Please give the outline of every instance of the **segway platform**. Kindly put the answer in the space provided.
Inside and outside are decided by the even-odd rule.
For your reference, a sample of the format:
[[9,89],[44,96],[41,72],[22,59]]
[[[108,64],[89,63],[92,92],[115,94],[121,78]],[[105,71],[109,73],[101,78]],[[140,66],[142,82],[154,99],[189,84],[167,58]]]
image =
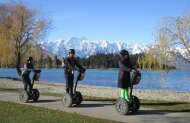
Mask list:
[[63,96],[62,100],[62,104],[67,107],[70,107],[74,105],[76,106],[81,104],[83,100],[83,98],[82,94],[78,91],[76,91],[76,86],[77,88],[78,81],[82,81],[84,78],[85,74],[85,70],[79,70],[78,73],[78,75],[76,79],[76,83],[75,83],[73,95],[69,94],[70,93],[65,93]]
[[33,89],[34,81],[38,81],[40,76],[41,70],[35,70],[33,71],[34,73],[32,79],[32,84],[31,82],[32,86],[32,90],[31,91],[27,91],[23,90],[20,92],[19,98],[21,102],[26,103],[30,100],[37,101],[39,98],[40,94],[38,90],[39,89]]
[[133,72],[131,79],[132,78],[130,85],[131,83],[130,88],[130,96],[129,100],[123,99],[124,98],[119,98],[116,100],[115,107],[116,111],[122,115],[125,115],[131,112],[137,112],[139,110],[140,106],[140,101],[137,96],[132,95],[133,85],[135,85],[139,84],[139,83],[141,79],[141,73],[139,72]]

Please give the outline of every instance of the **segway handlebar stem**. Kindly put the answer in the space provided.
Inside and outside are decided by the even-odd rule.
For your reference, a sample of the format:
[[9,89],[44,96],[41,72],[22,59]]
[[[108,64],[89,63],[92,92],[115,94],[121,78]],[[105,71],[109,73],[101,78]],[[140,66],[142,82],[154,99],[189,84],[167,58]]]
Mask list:
[[136,85],[140,83],[141,78],[141,74],[140,71],[136,71],[132,73],[132,76],[131,79],[132,77],[131,82],[132,85]]
[[82,81],[84,79],[85,73],[86,70],[84,69],[79,69],[78,72],[77,80],[80,81]]

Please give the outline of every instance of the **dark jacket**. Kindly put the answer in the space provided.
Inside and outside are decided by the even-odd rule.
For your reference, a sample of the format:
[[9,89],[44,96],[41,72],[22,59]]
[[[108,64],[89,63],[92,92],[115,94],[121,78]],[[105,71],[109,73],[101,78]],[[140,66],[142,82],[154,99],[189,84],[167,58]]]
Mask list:
[[118,81],[118,85],[116,85],[120,88],[128,88],[130,85],[131,78],[130,77],[130,72],[133,68],[134,70],[134,67],[131,62],[130,59],[124,60],[125,59],[121,59],[119,62],[119,68]]
[[75,68],[75,66],[79,68],[80,69],[84,69],[77,61],[75,58],[71,58],[67,57],[67,59],[66,57],[64,63],[65,61],[65,74],[72,74],[70,73],[74,72]]
[[23,69],[21,74],[24,76],[29,76],[31,71],[34,69],[33,64],[29,63],[26,63]]

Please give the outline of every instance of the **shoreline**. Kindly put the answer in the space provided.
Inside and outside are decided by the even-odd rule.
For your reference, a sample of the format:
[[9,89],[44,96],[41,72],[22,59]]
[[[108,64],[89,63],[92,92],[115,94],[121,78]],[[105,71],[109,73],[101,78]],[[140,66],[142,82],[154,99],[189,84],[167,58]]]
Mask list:
[[[162,100],[171,101],[186,102],[190,102],[190,92],[178,92],[167,90],[160,90],[142,89],[134,89],[133,91],[133,95],[137,96],[139,99],[154,100]],[[116,98],[120,97],[120,88],[114,87],[97,86],[91,85],[84,85],[78,84],[77,89],[78,92],[79,90],[82,94],[83,95],[87,96],[100,97],[107,98],[111,98],[118,99]],[[65,84],[63,83],[49,82],[39,81],[35,81],[34,88],[37,88],[40,92],[57,93],[61,93],[61,94],[65,93]],[[0,87],[3,88],[19,89],[23,88],[23,85],[21,81],[12,79],[0,78]]]

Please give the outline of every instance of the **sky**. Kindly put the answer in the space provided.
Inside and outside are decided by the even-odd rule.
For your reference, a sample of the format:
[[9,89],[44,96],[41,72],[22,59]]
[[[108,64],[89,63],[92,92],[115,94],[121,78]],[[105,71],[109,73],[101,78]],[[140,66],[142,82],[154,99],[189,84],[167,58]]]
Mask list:
[[[37,8],[41,10],[44,17],[50,18],[52,22],[52,28],[46,40],[51,41],[60,39],[64,39],[74,37],[81,38],[85,38],[92,41],[105,40],[110,42],[119,41],[128,44],[137,44],[137,43],[146,45],[153,44],[156,30],[158,28],[158,24],[162,22],[164,18],[169,17],[177,17],[182,15],[186,11],[190,11],[190,0],[18,0],[23,2],[26,5],[33,8]],[[0,3],[8,1],[6,0],[0,0]]]

